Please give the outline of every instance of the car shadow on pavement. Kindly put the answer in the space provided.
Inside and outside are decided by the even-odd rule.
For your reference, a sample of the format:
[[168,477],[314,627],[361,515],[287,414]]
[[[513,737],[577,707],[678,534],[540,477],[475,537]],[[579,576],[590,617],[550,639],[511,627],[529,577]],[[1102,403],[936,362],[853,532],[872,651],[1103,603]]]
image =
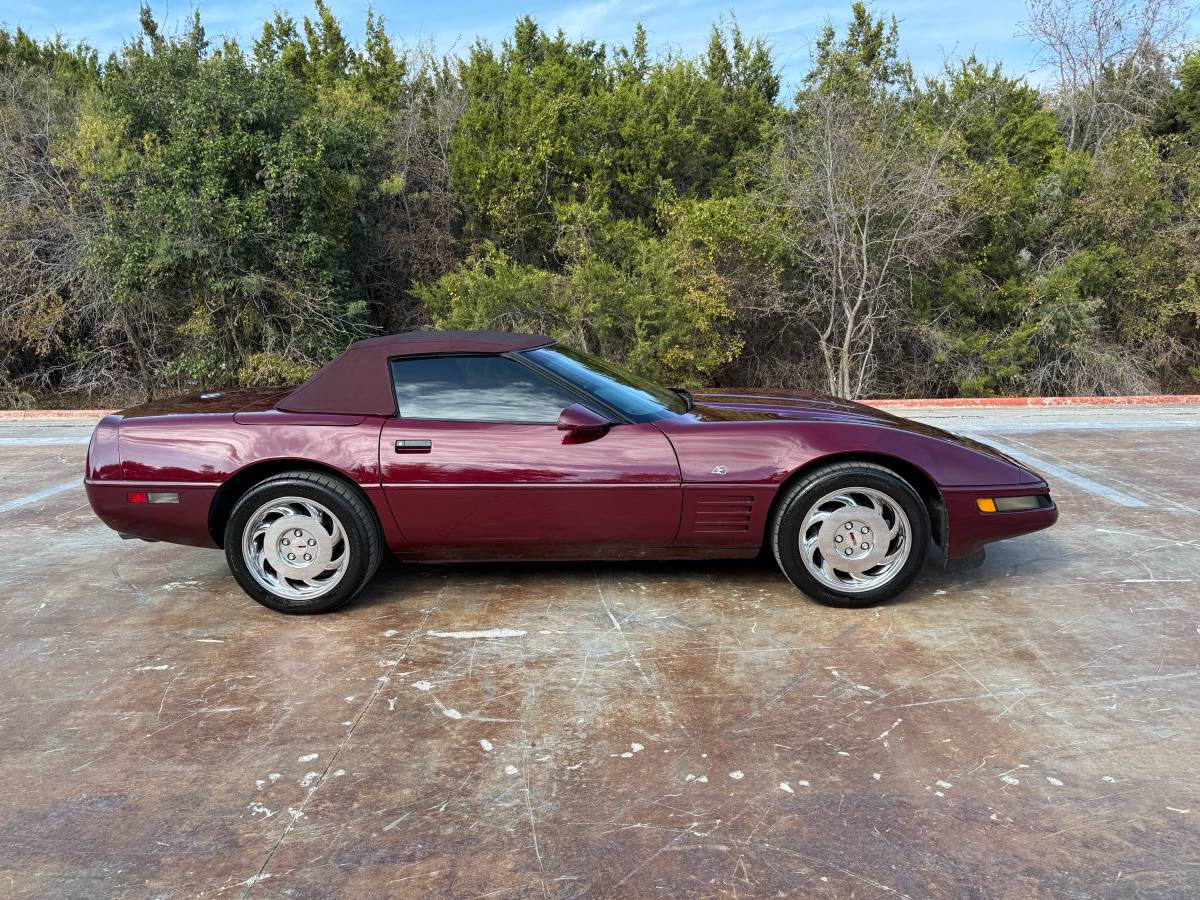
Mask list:
[[987,546],[985,560],[975,568],[945,568],[939,559],[928,558],[922,572],[906,592],[891,603],[901,604],[929,596],[960,595],[966,592],[985,592],[1002,584],[1009,585],[1014,578],[1030,579],[1034,585],[1044,583],[1046,577],[1066,570],[1072,559],[1072,550],[1062,537],[1051,533],[1043,532],[1038,534],[997,542]]
[[[770,553],[762,553],[751,559],[719,560],[658,560],[538,562],[490,562],[431,564],[404,563],[386,554],[377,574],[352,604],[358,607],[402,603],[411,598],[426,595],[431,588],[468,591],[509,586],[515,590],[526,591],[568,585],[573,581],[590,582],[599,572],[607,579],[675,584],[672,594],[696,578],[708,583],[728,583],[731,589],[750,583],[784,602],[795,599],[813,602],[789,585]],[[1033,539],[1025,537],[989,545],[986,559],[976,568],[946,570],[936,555],[931,553],[914,582],[901,595],[879,606],[901,606],[934,599],[950,599],[965,592],[985,591],[1016,576],[1039,578],[1062,569],[1070,555],[1064,543],[1048,533]]]

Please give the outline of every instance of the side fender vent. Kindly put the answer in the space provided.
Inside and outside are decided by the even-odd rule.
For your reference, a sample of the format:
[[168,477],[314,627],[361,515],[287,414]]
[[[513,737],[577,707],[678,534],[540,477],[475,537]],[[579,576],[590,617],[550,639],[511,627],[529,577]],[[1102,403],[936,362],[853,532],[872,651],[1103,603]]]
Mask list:
[[696,533],[746,533],[750,531],[754,512],[754,495],[742,493],[725,493],[707,492],[702,496],[696,498],[692,511],[692,531]]

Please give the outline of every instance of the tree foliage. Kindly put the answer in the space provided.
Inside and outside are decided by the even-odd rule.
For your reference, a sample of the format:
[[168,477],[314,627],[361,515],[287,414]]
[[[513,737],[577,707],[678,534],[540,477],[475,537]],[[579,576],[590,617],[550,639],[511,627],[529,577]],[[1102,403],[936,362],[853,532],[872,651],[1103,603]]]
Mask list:
[[528,329],[552,334],[675,384],[750,383],[859,395],[1194,390],[1200,371],[1200,262],[1196,201],[1200,170],[1200,55],[1184,53],[1186,20],[1175,0],[1036,0],[1026,24],[1053,76],[1046,91],[973,55],[919,80],[904,55],[897,21],[856,1],[844,30],[829,25],[816,40],[810,71],[786,99],[769,46],[732,23],[715,26],[699,54],[652,53],[640,25],[622,47],[548,33],[527,16],[497,45],[478,40],[459,58],[398,46],[373,13],[354,37],[320,0],[307,17],[275,13],[249,47],[209,40],[198,14],[169,34],[144,7],[138,35],[104,60],[90,47],[0,30],[0,403],[32,403],[54,393],[116,401],[203,385],[295,382],[361,334],[423,326]]

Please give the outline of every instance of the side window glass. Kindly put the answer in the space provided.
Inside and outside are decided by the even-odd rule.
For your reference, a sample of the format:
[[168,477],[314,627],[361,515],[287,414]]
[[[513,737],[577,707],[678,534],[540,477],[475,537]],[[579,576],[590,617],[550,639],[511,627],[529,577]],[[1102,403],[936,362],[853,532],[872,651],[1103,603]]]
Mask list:
[[564,407],[580,401],[574,394],[514,361],[503,357],[467,355],[394,360],[391,366],[399,416],[405,418],[504,423],[553,424]]

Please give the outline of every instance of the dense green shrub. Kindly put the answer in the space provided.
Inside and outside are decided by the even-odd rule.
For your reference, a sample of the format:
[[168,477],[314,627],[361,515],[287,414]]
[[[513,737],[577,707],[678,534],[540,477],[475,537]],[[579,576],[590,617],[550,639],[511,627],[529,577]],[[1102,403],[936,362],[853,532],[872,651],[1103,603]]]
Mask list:
[[[640,25],[621,48],[546,33],[527,16],[499,46],[477,41],[461,59],[395,49],[380,19],[369,15],[362,41],[351,40],[320,0],[310,18],[275,14],[250,48],[209,41],[197,14],[181,32],[167,35],[144,8],[139,35],[103,61],[92,48],[0,30],[0,403],[29,403],[58,391],[115,401],[202,385],[298,381],[358,336],[407,327],[485,327],[544,331],[676,384],[755,383],[859,393],[966,394],[1195,390],[1200,367],[1200,252],[1196,199],[1200,178],[1200,55],[1184,56],[1173,75],[1157,62],[1138,71],[1146,90],[1113,121],[1089,119],[1087,140],[1078,140],[1079,95],[1041,93],[1023,79],[971,57],[919,80],[901,52],[897,24],[856,2],[845,34],[828,27],[817,42],[811,70],[794,96],[780,99],[780,77],[764,41],[716,26],[703,53],[651,55]],[[1112,68],[1087,96],[1134,83]]]

